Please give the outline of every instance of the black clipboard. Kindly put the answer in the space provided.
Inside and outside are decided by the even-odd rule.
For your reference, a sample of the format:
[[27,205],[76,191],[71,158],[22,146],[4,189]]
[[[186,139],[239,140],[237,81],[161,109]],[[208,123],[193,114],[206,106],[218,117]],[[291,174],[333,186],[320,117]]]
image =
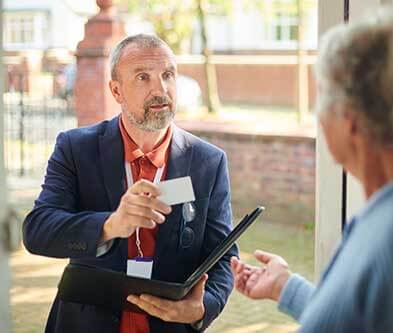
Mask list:
[[204,261],[190,276],[184,283],[175,283],[129,276],[122,272],[76,264],[68,264],[64,271],[58,286],[58,296],[62,301],[100,306],[110,308],[116,311],[124,309],[135,310],[135,306],[125,300],[129,294],[133,294],[137,295],[144,294],[149,294],[168,299],[175,300],[179,300],[183,298],[209,269],[213,267],[217,262],[234,244],[240,236],[257,218],[263,211],[265,207],[259,206],[250,214],[245,216],[225,239]]

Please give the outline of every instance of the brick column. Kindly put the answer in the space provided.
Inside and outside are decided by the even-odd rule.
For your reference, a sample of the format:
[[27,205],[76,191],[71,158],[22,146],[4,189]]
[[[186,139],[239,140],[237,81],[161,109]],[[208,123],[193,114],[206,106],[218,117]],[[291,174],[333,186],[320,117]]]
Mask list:
[[78,126],[82,126],[92,124],[112,117],[119,113],[120,109],[110,92],[108,85],[110,79],[109,60],[110,50],[118,41],[124,37],[124,25],[116,15],[116,11],[112,0],[97,0],[96,2],[101,12],[89,19],[85,26],[85,37],[78,45],[76,53],[77,61],[77,73],[74,91],[75,105],[75,109],[78,120]]

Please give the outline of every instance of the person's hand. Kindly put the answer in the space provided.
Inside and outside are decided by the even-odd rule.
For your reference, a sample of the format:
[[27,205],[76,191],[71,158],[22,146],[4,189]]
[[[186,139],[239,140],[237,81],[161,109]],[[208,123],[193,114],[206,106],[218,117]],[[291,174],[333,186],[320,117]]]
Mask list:
[[117,237],[124,238],[130,237],[135,231],[137,227],[153,229],[157,223],[160,224],[164,223],[166,217],[162,214],[169,214],[171,211],[171,207],[158,200],[157,198],[160,194],[158,186],[150,181],[145,180],[141,180],[132,185],[122,197],[119,205],[116,211],[110,215],[103,227],[101,242],[104,242]]
[[235,257],[231,257],[231,267],[234,277],[235,287],[239,292],[252,299],[270,299],[278,301],[282,290],[285,284],[291,275],[291,273],[285,260],[279,256],[258,250],[253,255],[264,265],[261,267],[257,267],[245,264]]
[[127,299],[130,302],[136,305],[141,309],[148,313],[149,315],[157,317],[167,322],[171,322],[191,324],[200,320],[204,317],[205,311],[203,300],[205,284],[207,279],[207,273],[201,279],[183,299],[178,301],[173,301],[149,295],[144,294],[140,296],[133,295],[129,295]]

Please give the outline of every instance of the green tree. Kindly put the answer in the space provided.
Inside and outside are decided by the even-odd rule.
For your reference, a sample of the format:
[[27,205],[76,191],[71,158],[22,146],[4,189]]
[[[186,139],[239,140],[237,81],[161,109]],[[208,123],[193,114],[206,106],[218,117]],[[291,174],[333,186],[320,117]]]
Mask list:
[[317,5],[317,0],[275,0],[271,1],[261,0],[246,0],[245,5],[249,8],[258,9],[266,19],[265,24],[271,24],[271,20],[276,19],[279,15],[297,17],[297,23],[296,35],[297,43],[297,58],[296,81],[296,107],[298,114],[299,123],[303,121],[309,112],[308,89],[308,67],[306,59],[307,53],[305,46],[305,19]]
[[208,45],[208,40],[206,24],[206,12],[207,0],[197,0],[198,6],[197,4],[199,22],[201,34],[202,48],[202,52],[204,56],[204,69],[206,81],[207,97],[207,107],[209,112],[213,113],[217,112],[220,106],[220,102],[218,93],[218,89],[215,65],[211,61],[211,51]]
[[207,95],[207,105],[209,112],[216,112],[220,106],[217,83],[215,66],[211,61],[211,51],[208,47],[208,34],[206,26],[206,16],[213,14],[223,15],[229,13],[232,7],[232,1],[228,0],[165,0],[118,0],[117,3],[126,7],[129,12],[137,12],[145,19],[153,24],[156,34],[168,43],[175,53],[179,54],[185,51],[189,51],[190,41],[195,23],[198,22],[200,28],[202,47],[202,52],[204,56],[204,70],[206,79]]
[[192,34],[195,18],[196,8],[194,0],[185,0],[181,1],[177,0],[117,0],[117,3],[123,6],[131,13],[137,12],[144,19],[152,23],[156,34],[161,38],[167,42],[176,54],[184,53],[188,51],[190,38]]
[[[207,95],[207,105],[210,112],[214,112],[220,107],[215,66],[211,59],[212,52],[209,48],[208,38],[207,17],[215,15],[223,15],[231,17],[235,0],[116,0],[131,12],[137,12],[145,19],[152,23],[158,36],[165,40],[177,54],[189,51],[190,41],[196,22],[199,23],[204,61],[204,70],[206,79]],[[257,10],[262,14],[266,28],[272,26],[272,21],[277,19],[281,16],[291,16],[297,18],[297,28],[292,32],[298,41],[298,58],[296,91],[299,120],[303,119],[308,110],[308,67],[306,63],[306,52],[304,46],[304,18],[309,14],[310,10],[316,7],[317,0],[244,0],[237,2],[245,10]]]

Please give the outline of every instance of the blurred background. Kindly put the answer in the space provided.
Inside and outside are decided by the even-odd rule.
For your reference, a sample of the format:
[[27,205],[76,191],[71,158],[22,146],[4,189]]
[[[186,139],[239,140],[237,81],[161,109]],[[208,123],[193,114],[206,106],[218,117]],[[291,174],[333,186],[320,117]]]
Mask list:
[[[116,22],[122,22],[125,34],[156,33],[171,46],[177,57],[179,73],[178,84],[179,104],[176,124],[224,149],[228,153],[235,221],[259,203],[267,207],[266,215],[240,239],[241,257],[255,264],[252,254],[256,248],[278,253],[287,259],[294,271],[300,271],[308,278],[313,279],[313,234],[315,215],[315,121],[312,109],[315,99],[315,86],[312,73],[318,39],[317,0],[117,0],[107,13]],[[99,38],[102,30],[85,31],[87,20],[99,19],[104,10],[96,5],[105,1],[83,0],[3,0],[3,53],[5,88],[4,99],[4,152],[8,183],[9,198],[16,221],[22,221],[40,190],[47,162],[58,132],[78,126],[79,111],[89,96],[73,91],[78,75],[92,75],[88,68],[78,68],[77,60],[88,38]],[[14,332],[42,332],[59,277],[66,262],[28,255],[21,246],[11,256],[12,281],[11,304]],[[268,302],[252,302],[233,292],[225,311],[208,331],[229,333],[252,332],[294,332],[297,326],[287,317],[278,313],[275,304]],[[95,86],[90,89],[108,89]]]

